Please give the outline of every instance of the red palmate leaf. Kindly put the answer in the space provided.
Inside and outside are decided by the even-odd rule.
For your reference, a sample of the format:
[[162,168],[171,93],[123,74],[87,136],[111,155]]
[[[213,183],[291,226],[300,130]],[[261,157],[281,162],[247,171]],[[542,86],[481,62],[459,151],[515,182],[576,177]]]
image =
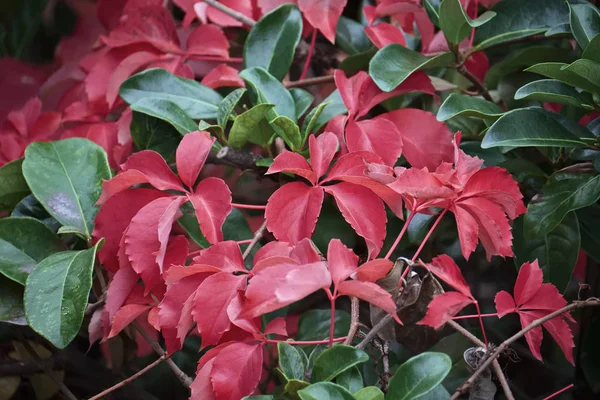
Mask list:
[[281,281],[275,290],[275,295],[279,308],[293,303],[304,298],[320,289],[328,289],[332,282],[330,273],[324,262],[315,262],[313,263],[304,265],[300,268],[294,268],[286,274],[285,279]]
[[[158,264],[161,275],[164,270],[164,265],[167,248],[172,227],[174,222],[181,217],[182,214],[180,210],[181,205],[187,200],[183,197],[178,197],[170,203],[164,210],[158,221],[157,231],[158,229],[158,239],[160,243],[160,247],[156,255],[156,263]],[[187,246],[185,249],[185,253],[187,253]]]
[[262,375],[263,351],[262,344],[233,343],[220,351],[216,357],[211,370],[210,375],[214,391],[216,395],[216,400],[238,400],[245,396],[252,394],[256,388]]
[[442,254],[433,259],[430,264],[422,264],[432,273],[437,277],[473,301],[475,300],[459,268],[450,256]]
[[329,242],[327,257],[328,261],[328,267],[331,274],[331,278],[335,286],[349,277],[358,269],[358,258],[351,249],[347,248],[339,239],[334,239]]
[[368,282],[375,282],[385,277],[392,268],[393,264],[390,260],[386,259],[375,259],[361,265],[356,272],[356,276],[358,280]]
[[399,324],[402,324],[396,313],[396,305],[390,294],[378,285],[372,282],[365,282],[354,280],[348,280],[340,283],[337,287],[338,292],[340,295],[344,295],[357,297],[374,305],[392,315]]
[[326,173],[333,158],[338,149],[338,140],[335,134],[329,132],[325,132],[317,137],[312,134],[309,138],[310,165],[317,177],[317,179],[321,178]]
[[107,338],[111,338],[115,336],[128,325],[144,313],[154,306],[150,305],[129,304],[120,308],[115,315],[112,321],[112,327],[110,332]]
[[[221,271],[232,272],[246,272],[244,265],[244,261],[238,244],[234,241],[222,241],[201,251],[200,254],[193,259],[194,264],[202,264],[214,266]],[[254,260],[256,263],[256,258]]]
[[[542,283],[543,275],[537,260],[530,263],[525,263],[521,266],[514,289],[515,300],[505,291],[498,292],[495,299],[497,312],[500,318],[510,313],[515,312],[519,314],[522,327],[525,328],[536,320],[544,317],[566,306],[567,303],[555,286],[549,283]],[[574,364],[572,349],[574,345],[572,333],[565,319],[574,321],[568,312],[543,323],[542,325],[551,335],[558,344],[568,361]],[[541,327],[537,327],[524,334],[532,354],[538,359],[542,360],[540,349],[543,335]]]
[[239,77],[239,71],[231,67],[226,64],[220,64],[209,72],[204,77],[201,81],[201,83],[213,89],[224,87],[245,87],[245,83],[242,78]]
[[287,150],[283,150],[275,159],[265,174],[270,174],[284,172],[292,173],[308,180],[312,185],[316,185],[317,181],[319,177],[316,175],[311,166],[304,157],[297,153],[291,152]]
[[470,298],[459,292],[446,292],[436,295],[428,306],[428,310],[424,318],[419,321],[418,324],[430,326],[436,329],[438,329],[451,319],[466,306],[473,303],[473,299]]
[[374,153],[381,157],[385,164],[392,166],[395,164],[402,152],[402,136],[393,123],[385,119],[375,119],[356,122],[351,120],[346,127],[346,144],[350,152],[362,151],[366,151]]
[[385,47],[386,45],[395,43],[406,47],[406,40],[402,31],[395,26],[391,24],[385,22],[381,22],[376,25],[365,27],[364,29],[366,34],[376,47],[379,48]]
[[227,216],[232,211],[231,200],[231,193],[227,185],[223,180],[214,177],[210,177],[203,180],[196,186],[195,193],[188,196],[194,208],[202,232],[208,241],[213,244],[223,240],[222,226]]
[[339,19],[346,4],[347,0],[298,0],[298,6],[303,15],[312,26],[320,31],[330,42],[335,43],[336,27]]
[[176,151],[176,163],[179,176],[182,182],[190,189],[194,187],[194,184],[211,150],[212,146],[216,139],[210,137],[210,133],[203,131],[197,131],[185,134]]
[[206,55],[227,58],[229,57],[229,43],[222,29],[215,25],[207,24],[199,26],[192,31],[188,37],[187,42],[187,53],[192,56],[197,55]]

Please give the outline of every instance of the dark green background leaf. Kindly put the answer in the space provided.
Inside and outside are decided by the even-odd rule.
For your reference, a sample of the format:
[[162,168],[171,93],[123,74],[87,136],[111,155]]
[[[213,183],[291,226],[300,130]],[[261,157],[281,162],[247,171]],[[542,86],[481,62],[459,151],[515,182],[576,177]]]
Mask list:
[[403,364],[399,368],[390,380],[386,399],[391,400],[407,400],[416,399],[426,394],[439,385],[449,372],[452,366],[451,360],[446,354],[430,352],[425,352],[411,358]]
[[0,212],[11,212],[17,203],[30,193],[29,188],[22,174],[22,167],[23,159],[18,159],[6,164],[0,168]]
[[343,372],[358,364],[366,362],[369,358],[367,354],[363,351],[350,346],[340,345],[336,345],[326,350],[317,357],[312,371],[311,382],[330,381]]

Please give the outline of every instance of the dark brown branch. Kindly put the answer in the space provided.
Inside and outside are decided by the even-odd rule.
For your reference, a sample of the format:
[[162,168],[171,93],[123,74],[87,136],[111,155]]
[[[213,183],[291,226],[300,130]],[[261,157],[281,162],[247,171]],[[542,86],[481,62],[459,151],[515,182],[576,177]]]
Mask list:
[[327,75],[325,76],[317,77],[300,80],[286,83],[284,87],[288,88],[303,87],[322,84],[325,83],[329,83],[334,82],[334,75]]
[[119,389],[124,386],[128,384],[150,370],[161,363],[167,359],[167,354],[164,354],[156,360],[133,375],[111,387],[92,397],[88,400],[98,400],[112,392]]
[[351,345],[354,338],[358,329],[359,321],[359,298],[351,296],[351,320],[350,327],[348,332],[347,337],[344,343],[346,345]]
[[497,357],[513,343],[519,339],[531,330],[541,325],[545,322],[572,310],[590,306],[600,306],[600,299],[594,298],[583,301],[576,301],[556,311],[534,321],[529,325],[503,342],[488,355],[488,357],[471,376],[471,377],[460,386],[453,395],[450,400],[455,400],[470,388],[480,374],[488,368]]
[[393,316],[391,314],[387,314],[374,326],[372,328],[365,336],[361,342],[355,347],[359,349],[364,349],[365,346],[375,338],[379,331],[391,321],[393,320]]
[[232,149],[231,147],[225,146],[216,153],[210,153],[208,157],[207,162],[212,164],[227,165],[237,168],[254,170],[263,174],[266,170],[266,168],[257,166],[256,162],[263,158],[259,155],[251,152]]
[[457,71],[471,82],[478,92],[480,94],[487,100],[491,102],[495,102],[494,101],[488,90],[484,84],[476,77],[469,71],[467,69],[464,65],[457,66]]

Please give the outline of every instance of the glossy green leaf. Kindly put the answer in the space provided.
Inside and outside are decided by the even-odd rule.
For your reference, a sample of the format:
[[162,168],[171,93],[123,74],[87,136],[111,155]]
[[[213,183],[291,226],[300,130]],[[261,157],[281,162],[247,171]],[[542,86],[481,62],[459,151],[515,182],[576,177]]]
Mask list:
[[459,0],[443,0],[440,5],[439,10],[439,24],[445,36],[450,43],[457,45],[471,33],[472,29],[482,26],[496,15],[494,11],[487,11],[474,20],[469,17],[461,4]]
[[453,93],[444,101],[439,110],[437,116],[438,121],[445,121],[458,116],[473,117],[486,119],[494,121],[504,114],[503,110],[495,104],[489,101],[476,97],[454,93]]
[[314,96],[306,90],[299,88],[290,88],[289,91],[294,101],[296,114],[296,118],[299,119],[305,114],[312,104],[314,100]]
[[416,71],[424,69],[443,67],[452,63],[454,59],[453,53],[443,53],[431,58],[426,57],[419,53],[398,44],[390,44],[379,50],[372,59],[369,64],[369,74],[380,89],[387,92],[391,91],[404,81],[409,76]]
[[90,239],[98,209],[95,204],[100,196],[102,181],[112,178],[105,151],[101,147],[86,139],[73,138],[58,141],[45,143],[39,142],[29,145],[25,152],[25,160],[23,164],[23,174],[33,193],[51,215],[63,225],[77,232],[86,238]]
[[582,89],[595,93],[600,92],[600,63],[587,59],[579,59],[567,66],[562,67],[563,71],[572,73],[580,77],[586,82],[587,86]]
[[531,72],[548,77],[549,78],[555,79],[568,84],[593,93],[597,88],[589,83],[586,79],[575,73],[566,69],[570,65],[568,64],[556,62],[548,62],[534,65],[524,70],[527,72]]
[[11,214],[12,217],[30,217],[38,220],[42,222],[53,232],[57,232],[61,225],[55,218],[51,216],[37,199],[31,194],[26,197],[18,203]]
[[338,90],[336,89],[322,102],[326,104],[319,116],[317,117],[313,126],[313,132],[316,132],[334,117],[341,114],[347,113],[348,110],[343,102],[340,94]]
[[25,313],[30,327],[48,340],[58,348],[65,348],[75,337],[78,333],[84,318],[84,314],[92,284],[92,273],[99,241],[97,245],[87,250],[77,251],[67,251],[54,254],[45,259],[34,268],[27,279],[24,298]]
[[544,274],[544,280],[555,285],[560,292],[564,292],[571,278],[578,256],[580,245],[580,233],[578,220],[574,212],[569,212],[555,228],[541,237],[532,237],[524,236],[523,225],[520,218],[513,226],[514,238],[515,265],[519,268],[524,262],[531,262],[537,259]]
[[62,250],[62,245],[58,237],[42,222],[32,218],[22,217],[10,217],[0,219],[0,273],[16,282],[24,285],[27,277],[36,264],[52,254]]
[[585,50],[591,41],[600,31],[600,12],[593,4],[571,4],[567,3],[569,7],[570,17],[570,25],[573,35],[581,48]]
[[422,4],[429,18],[434,25],[439,26],[439,20],[440,16],[439,13],[440,8],[441,0],[423,0]]
[[377,387],[373,386],[369,386],[362,389],[355,393],[354,392],[354,396],[355,400],[384,400],[385,396],[383,392]]
[[263,16],[252,28],[246,40],[244,47],[244,68],[262,67],[277,79],[282,80],[287,73],[293,61],[295,50],[300,40],[303,27],[301,14],[296,5],[284,4]]
[[364,52],[370,49],[372,45],[364,30],[364,26],[360,23],[344,16],[341,16],[338,21],[336,29],[336,36],[335,43],[345,52],[349,55],[352,55]]
[[247,89],[243,88],[239,88],[234,90],[225,97],[221,102],[218,107],[217,116],[217,122],[220,127],[224,130],[237,104],[245,93],[246,93]]
[[18,159],[4,165],[0,169],[0,212],[9,212],[26,196],[31,193],[22,173],[22,167],[23,159]]
[[405,400],[416,399],[428,393],[441,383],[448,374],[452,366],[452,361],[445,353],[425,352],[411,358],[400,366],[389,382],[388,391],[386,397],[389,400]]
[[484,160],[483,167],[495,166],[507,160],[507,158],[502,151],[502,149],[497,147],[493,148],[485,149],[481,148],[480,142],[476,141],[470,141],[466,142],[462,142],[459,147],[467,154],[471,156],[477,157]]
[[558,172],[551,176],[543,187],[541,192],[532,199],[528,206],[528,211],[525,215],[524,230],[526,237],[541,237],[555,229],[569,212],[594,204],[600,197],[600,175],[584,173],[562,173]]
[[564,36],[571,35],[570,23],[563,23],[558,25],[554,26],[546,31],[543,35],[547,37],[560,36]]
[[295,379],[300,380],[304,380],[304,371],[305,367],[304,363],[304,359],[298,350],[293,346],[284,342],[279,342],[278,345],[279,368],[285,377],[289,380]]
[[[303,313],[299,321],[298,327],[298,331],[296,336],[297,340],[310,341],[327,339],[329,335],[330,321],[330,311],[328,310],[315,309]],[[334,336],[337,337],[344,336],[348,331],[350,323],[350,317],[348,313],[344,311],[337,310],[335,314],[334,325]]]
[[183,136],[169,123],[162,120],[143,113],[135,112],[134,111],[130,128],[132,138],[137,149],[142,150],[150,150],[158,152],[161,156],[167,160],[173,159],[177,148]]
[[301,142],[304,144],[311,132],[317,132],[315,128],[318,122],[319,118],[329,103],[327,102],[323,102],[316,107],[312,109],[310,113],[306,117],[303,122],[301,133]]
[[275,104],[274,111],[271,112],[272,116],[268,119],[271,120],[280,115],[286,116],[296,122],[296,113],[294,100],[291,95],[283,85],[265,69],[258,67],[254,67],[240,71],[239,76],[245,80],[249,93],[251,99],[254,105],[263,104]]
[[182,135],[197,130],[197,125],[185,112],[172,101],[163,99],[149,97],[137,101],[130,106],[132,111],[142,113],[159,119],[170,124]]
[[600,63],[600,34],[594,36],[588,45],[585,49],[582,55],[582,58],[589,59],[594,61]]
[[569,9],[565,4],[564,0],[503,0],[494,5],[490,10],[496,13],[493,23],[486,24],[476,30],[475,41],[475,49],[483,49],[495,45],[513,40],[543,33],[552,27],[569,22]]
[[[439,384],[432,390],[426,394],[418,397],[418,400],[449,400],[450,396],[450,394],[446,389],[443,384]],[[479,397],[474,397],[477,398],[481,398]]]
[[525,147],[531,146],[550,147],[585,147],[586,143],[580,137],[588,137],[590,133],[587,129],[580,127],[574,122],[565,119],[561,120],[560,115],[540,108],[532,107],[530,108],[517,109],[506,113],[489,128],[481,144],[481,148],[488,148],[502,146]]
[[20,284],[0,275],[0,322],[5,322],[16,325],[27,325],[24,309],[23,302],[24,287]]
[[346,389],[353,394],[363,388],[363,379],[359,369],[355,366],[349,369],[348,369],[340,374],[336,377],[336,383]]
[[264,145],[268,143],[273,133],[267,121],[267,113],[274,108],[274,104],[259,104],[236,117],[229,134],[228,141],[228,145],[235,149],[239,149],[249,141],[258,144]]
[[292,151],[300,151],[303,143],[302,138],[300,133],[300,129],[296,123],[288,118],[284,116],[280,116],[271,121],[271,125],[275,132],[277,136],[283,138],[286,144],[290,147]]
[[222,100],[222,96],[212,89],[193,80],[182,78],[170,73],[163,69],[156,68],[144,71],[134,75],[125,81],[120,88],[120,96],[129,104],[133,104],[142,99],[152,98],[166,100],[173,102],[187,115],[193,119],[216,119],[218,106]]
[[347,76],[351,76],[355,74],[360,71],[367,70],[370,62],[377,52],[379,50],[375,47],[373,47],[368,50],[363,52],[351,55],[343,59],[339,65],[339,69],[345,72]]
[[358,364],[366,362],[369,358],[367,354],[363,351],[350,346],[342,345],[336,345],[324,351],[316,360],[312,371],[311,382],[315,382],[330,381],[343,372]]
[[307,382],[302,380],[295,379],[291,379],[286,381],[283,390],[286,394],[290,395],[295,398],[298,398],[297,392],[311,385]]
[[586,253],[599,263],[600,261],[600,205],[594,204],[590,206],[576,210],[580,228],[581,242],[581,246]]
[[318,382],[320,383],[313,384],[297,392],[301,400],[355,400],[351,393],[341,386],[328,382]]
[[523,99],[530,100],[534,100],[544,102],[551,102],[579,107],[588,110],[593,110],[593,101],[591,96],[585,92],[581,93],[569,85],[553,79],[544,79],[528,83],[519,89],[515,94],[514,99],[519,100]]

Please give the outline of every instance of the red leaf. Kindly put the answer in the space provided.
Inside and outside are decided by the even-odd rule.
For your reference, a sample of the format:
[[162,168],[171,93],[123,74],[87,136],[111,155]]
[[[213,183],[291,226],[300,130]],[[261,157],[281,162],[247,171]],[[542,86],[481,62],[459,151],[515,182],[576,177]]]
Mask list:
[[208,132],[195,131],[184,135],[176,151],[176,159],[177,169],[180,179],[188,188],[192,189],[197,178],[211,150],[213,142],[217,139],[211,138]]
[[283,186],[273,193],[268,201],[265,213],[268,228],[278,240],[289,242],[293,244],[299,242],[301,239],[310,237],[314,231],[321,208],[324,196],[323,189],[319,187],[311,187],[301,182],[292,182]]
[[240,78],[238,74],[238,70],[231,67],[226,64],[220,64],[209,72],[204,77],[201,81],[201,83],[213,89],[224,87],[245,87],[245,83],[242,78]]
[[451,319],[466,306],[473,303],[472,299],[459,292],[445,292],[434,297],[428,306],[428,310],[424,318],[416,324],[425,325],[438,329]]
[[312,185],[316,185],[318,178],[312,168],[304,157],[297,153],[294,153],[284,149],[274,160],[273,164],[269,168],[266,174],[270,174],[282,172],[288,172],[303,177],[309,181]]
[[357,279],[361,281],[374,282],[385,277],[392,268],[393,264],[390,260],[386,259],[374,259],[360,266],[357,271]]
[[253,260],[253,264],[255,267],[262,262],[271,258],[279,258],[284,257],[288,258],[290,257],[293,246],[288,243],[279,241],[273,241],[268,243],[256,251]]
[[396,305],[389,293],[375,283],[351,280],[342,282],[337,286],[337,290],[340,295],[344,295],[357,297],[374,305],[392,315],[399,324],[402,324],[396,313]]
[[234,343],[222,349],[215,359],[210,375],[215,394],[217,400],[238,400],[253,393],[259,382],[262,374],[263,354],[263,349],[262,344]]
[[148,310],[154,306],[151,305],[128,304],[119,309],[115,315],[112,321],[112,327],[110,332],[108,336],[109,339],[115,336],[138,317]]
[[474,75],[480,82],[485,80],[486,73],[489,69],[489,61],[487,57],[483,51],[473,53],[465,62],[466,69]]
[[94,242],[97,242],[100,238],[104,238],[104,244],[98,253],[99,260],[106,269],[112,272],[116,272],[119,268],[119,264],[117,255],[122,236],[130,222],[140,209],[152,201],[162,197],[168,196],[167,194],[150,189],[138,188],[119,193],[108,200],[100,209],[95,219],[95,224],[93,234]]
[[514,286],[514,290],[515,302],[520,305],[525,303],[531,300],[541,288],[543,281],[543,272],[539,266],[537,259],[531,263],[524,263],[519,270],[518,276]]
[[335,43],[336,29],[338,21],[346,4],[346,0],[298,0],[298,6],[303,15],[313,27],[319,30],[331,43]]
[[395,26],[391,24],[385,22],[381,22],[376,25],[365,27],[364,29],[366,34],[376,47],[379,48],[385,47],[386,45],[395,43],[406,47],[406,40],[402,31]]
[[325,188],[326,192],[334,196],[337,205],[345,219],[349,223],[359,236],[363,237],[366,240],[368,249],[368,259],[378,254],[381,249],[385,236],[387,219],[384,206],[381,200],[370,190],[360,186],[348,183],[342,182]]
[[[186,200],[184,197],[177,197],[169,204],[160,217],[158,221],[158,239],[160,243],[159,249],[156,255],[156,263],[158,264],[161,274],[164,272],[165,258],[170,235],[173,224],[176,220],[180,218],[182,214],[179,208]],[[186,247],[184,252],[187,253],[187,241],[185,241]]]
[[276,334],[282,336],[288,336],[285,318],[281,317],[277,317],[270,321],[265,328],[264,334]]
[[103,312],[102,308],[95,310],[90,319],[88,327],[89,345],[88,352],[92,345],[103,337],[102,316]]
[[117,311],[122,306],[129,295],[137,284],[139,277],[132,268],[122,268],[116,272],[109,284],[106,295],[106,301],[104,311],[107,315],[108,321],[112,321]]
[[276,287],[275,294],[279,308],[293,303],[304,298],[320,289],[329,289],[332,282],[330,273],[325,263],[321,262],[310,263],[299,268],[295,268],[288,272],[283,281]]
[[338,148],[338,140],[335,134],[330,132],[325,132],[317,137],[312,134],[309,138],[310,163],[313,171],[315,172],[317,179],[321,178],[326,173],[333,158]]
[[119,98],[119,89],[122,83],[133,74],[159,58],[161,54],[159,52],[139,51],[131,54],[124,58],[112,72],[107,83],[106,94],[106,98],[109,108],[112,108],[115,103]]
[[428,112],[416,109],[410,109],[406,108],[396,110],[383,114],[378,117],[391,121],[396,127],[402,136],[403,154],[412,167],[420,169],[426,167],[431,171],[435,170],[443,161],[450,162],[454,161],[454,148],[452,144],[452,134],[444,123],[437,121],[436,116]]
[[329,242],[327,257],[329,270],[331,274],[331,278],[335,286],[349,277],[358,269],[358,257],[352,250],[348,248],[338,239],[334,239]]
[[374,153],[381,157],[385,164],[393,166],[401,155],[403,146],[402,137],[400,133],[393,123],[385,119],[373,119],[356,122],[350,120],[346,128],[346,144],[350,152],[362,151],[366,151]]
[[499,319],[506,315],[510,313],[517,312],[515,303],[512,297],[507,291],[501,291],[496,294],[495,299],[495,304]]
[[226,272],[237,272],[241,271],[246,272],[244,265],[244,261],[238,244],[234,241],[225,241],[217,243],[203,250],[192,260],[196,264],[207,264],[205,265],[215,266],[218,270]]
[[202,180],[196,187],[193,195],[187,195],[194,208],[197,219],[200,225],[200,229],[208,241],[213,244],[223,240],[222,225],[232,209],[231,202],[231,192],[225,182],[220,178],[210,177]]
[[444,184],[438,177],[424,169],[418,169],[413,167],[408,169],[400,168],[395,169],[397,176],[396,180],[388,185],[393,190],[402,195],[407,204],[407,208],[412,212],[420,212],[434,206],[447,206],[447,200],[456,196],[455,191]]
[[298,261],[298,262],[302,264],[308,264],[318,262],[323,260],[318,250],[314,244],[310,239],[306,238],[296,244],[292,250],[289,256]]
[[[210,377],[213,367],[216,358],[212,358],[205,363],[202,367],[197,370],[196,376],[190,387],[191,391],[191,395],[190,400],[216,400],[215,394],[213,390],[213,386]],[[205,358],[206,356],[202,357]]]
[[192,56],[196,55],[213,56],[228,58],[229,56],[229,43],[223,31],[218,26],[209,24],[201,25],[194,29],[190,34],[187,41],[187,53]]
[[467,297],[474,301],[475,300],[459,268],[450,256],[442,254],[433,259],[430,264],[424,264],[427,269],[437,277]]
[[202,347],[217,344],[221,338],[222,334],[230,329],[231,323],[227,314],[227,309],[230,303],[242,287],[246,279],[246,275],[241,275],[235,276],[228,272],[220,272],[207,277],[198,287],[193,302],[193,309],[192,314],[200,332],[202,339]]

